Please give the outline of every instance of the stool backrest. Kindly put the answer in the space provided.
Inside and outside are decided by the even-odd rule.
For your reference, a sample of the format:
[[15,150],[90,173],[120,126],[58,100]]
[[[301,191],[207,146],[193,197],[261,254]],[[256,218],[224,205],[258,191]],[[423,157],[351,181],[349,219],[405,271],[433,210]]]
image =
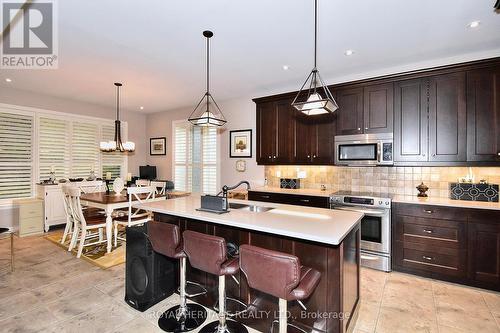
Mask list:
[[154,187],[156,190],[156,194],[163,195],[165,195],[166,191],[166,182],[162,181],[151,181],[150,184],[150,186]]
[[73,186],[68,186],[66,189],[66,193],[68,194],[70,201],[70,205],[73,216],[75,223],[80,224],[84,229],[86,226],[86,222],[83,211],[81,201],[80,202],[81,191],[79,187]]
[[291,291],[297,287],[300,281],[301,271],[301,264],[297,256],[249,245],[240,245],[240,268],[246,276],[248,284],[252,288],[276,297],[283,299],[287,299]]
[[91,193],[102,192],[103,190],[103,181],[99,180],[100,181],[86,181],[79,183],[79,187],[82,193]]
[[148,233],[149,239],[155,252],[157,252],[170,258],[176,258],[182,250],[180,247],[181,245],[181,236],[179,227],[175,225],[169,223],[159,222],[152,220],[148,222]]
[[[142,187],[128,187],[127,192],[129,197],[128,214],[128,220],[129,226],[131,223],[135,216],[136,217],[142,216],[145,214],[138,209],[134,211],[132,209],[132,204],[143,203],[147,202],[155,198],[156,191],[154,187],[148,186]],[[140,221],[145,223],[151,219],[147,217]]]
[[227,253],[226,242],[224,238],[205,234],[188,230],[183,232],[184,251],[188,257],[190,265],[193,267],[215,275],[219,275],[222,264],[227,261]]

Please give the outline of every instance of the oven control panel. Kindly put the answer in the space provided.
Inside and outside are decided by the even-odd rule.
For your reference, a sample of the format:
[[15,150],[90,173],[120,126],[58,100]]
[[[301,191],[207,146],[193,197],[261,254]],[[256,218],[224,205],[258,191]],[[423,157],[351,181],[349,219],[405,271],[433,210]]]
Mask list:
[[358,206],[367,207],[391,209],[391,199],[389,198],[376,197],[362,196],[340,195],[333,194],[330,198],[330,204],[333,206],[340,206],[344,205],[349,206]]

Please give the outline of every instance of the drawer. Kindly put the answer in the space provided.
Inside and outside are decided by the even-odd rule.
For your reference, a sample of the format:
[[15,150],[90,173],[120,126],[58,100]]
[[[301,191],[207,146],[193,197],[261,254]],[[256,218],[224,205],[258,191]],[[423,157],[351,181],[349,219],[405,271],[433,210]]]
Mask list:
[[37,217],[42,217],[43,215],[43,207],[41,203],[33,203],[29,204],[26,204],[20,205],[19,210],[19,217],[21,220],[26,218]]
[[464,251],[451,251],[448,253],[439,253],[413,248],[409,248],[405,245],[402,250],[402,257],[401,263],[403,267],[424,271],[446,275],[457,277],[464,276],[465,274],[465,259],[466,255]]
[[248,196],[248,200],[256,201],[269,202],[282,203],[279,199],[276,194],[272,193],[265,192],[261,192],[249,191]]
[[43,231],[43,221],[42,217],[33,217],[31,218],[25,218],[20,220],[19,231],[20,235],[26,234],[37,233],[42,233]]
[[397,215],[403,215],[419,217],[438,219],[442,219],[456,221],[467,221],[468,210],[463,208],[440,206],[425,205],[419,204],[403,204],[399,203],[395,205]]
[[327,197],[310,196],[302,195],[297,195],[291,194],[293,195],[282,195],[286,197],[282,201],[288,204],[303,206],[323,208],[329,208],[329,198]]
[[431,247],[439,247],[459,249],[465,249],[467,245],[466,238],[466,222],[436,219],[399,215],[393,215],[393,230],[395,240],[407,242],[412,242]]

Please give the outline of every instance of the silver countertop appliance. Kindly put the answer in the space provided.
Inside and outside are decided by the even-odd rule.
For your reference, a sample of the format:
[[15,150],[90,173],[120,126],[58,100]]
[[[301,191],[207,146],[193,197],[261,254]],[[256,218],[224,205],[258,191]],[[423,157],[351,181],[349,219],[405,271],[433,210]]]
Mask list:
[[388,272],[391,271],[391,200],[390,195],[377,193],[341,192],[336,192],[330,196],[330,209],[357,211],[365,214],[361,223],[361,265],[364,266]]

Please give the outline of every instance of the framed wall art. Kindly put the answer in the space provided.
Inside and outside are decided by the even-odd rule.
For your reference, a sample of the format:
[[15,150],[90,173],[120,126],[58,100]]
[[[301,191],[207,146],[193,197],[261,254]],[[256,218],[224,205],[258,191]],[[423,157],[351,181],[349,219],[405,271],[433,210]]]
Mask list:
[[245,130],[236,130],[230,131],[230,158],[252,158],[252,129],[247,129]]
[[158,138],[150,138],[150,155],[166,155],[166,137],[160,137]]

